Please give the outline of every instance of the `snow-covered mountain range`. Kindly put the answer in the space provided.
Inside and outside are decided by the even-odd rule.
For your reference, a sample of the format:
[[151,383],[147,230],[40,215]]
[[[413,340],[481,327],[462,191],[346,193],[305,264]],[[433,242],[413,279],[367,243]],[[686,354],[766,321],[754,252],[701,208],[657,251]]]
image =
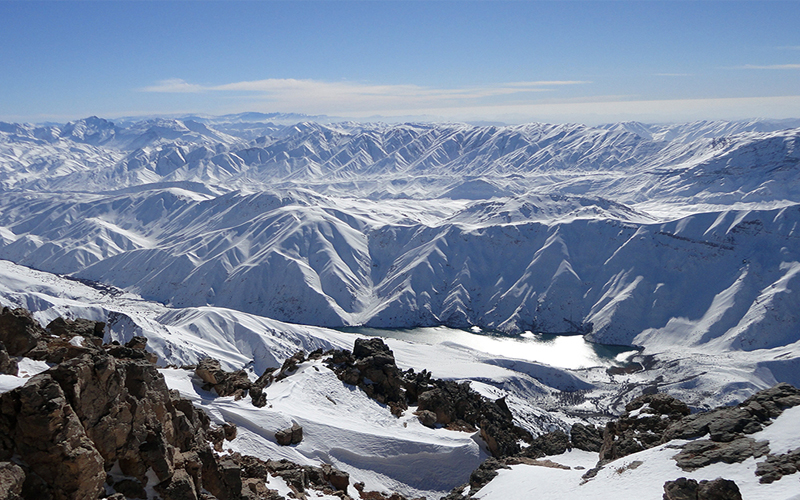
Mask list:
[[[152,120],[124,127],[93,117],[61,126],[2,125],[0,139],[0,257],[39,269],[104,282],[141,293],[144,297],[180,306],[218,305],[287,321],[324,326],[361,325],[395,327],[442,324],[507,331],[591,332],[592,338],[604,343],[644,344],[645,340],[690,345],[714,342],[748,348],[779,345],[796,334],[797,300],[788,291],[796,273],[800,158],[799,129],[780,129],[793,123],[697,123],[667,127],[628,123],[600,127],[535,124],[497,128],[462,125],[261,124],[262,136],[250,141],[194,121]],[[678,326],[691,332],[678,336],[666,333]]]
[[[565,370],[526,360],[475,352],[457,343],[428,346],[392,340],[399,366],[430,370],[444,379],[469,380],[483,395],[506,398],[518,424],[536,434],[578,421],[600,422],[634,396],[655,389],[671,392],[697,409],[739,401],[779,381],[800,385],[800,121],[701,122],[675,125],[623,123],[597,127],[538,124],[481,127],[464,124],[283,123],[292,116],[244,115],[114,122],[94,117],[62,125],[0,124],[0,260],[0,301],[0,305],[25,306],[44,324],[60,315],[108,322],[110,341],[145,335],[163,364],[189,364],[211,354],[227,369],[246,368],[254,378],[300,349],[350,347],[352,335],[325,328],[359,325],[390,328],[443,325],[519,335],[524,331],[581,334],[595,342],[636,346],[643,349],[626,368]],[[173,384],[220,419],[235,416],[246,439],[234,445],[248,452],[269,449],[301,463],[314,463],[321,448],[340,466],[378,488],[396,489],[412,495],[441,493],[464,479],[460,459],[475,467],[487,454],[469,435],[451,442],[412,425],[413,436],[393,441],[367,459],[357,447],[399,433],[396,420],[379,420],[375,426],[325,422],[319,367],[308,366],[279,399],[295,390],[315,393],[308,407],[288,399],[267,417],[194,391],[185,374],[166,372]],[[300,418],[323,434],[298,453],[279,450],[267,439],[263,417],[276,426]],[[412,478],[409,464],[424,454],[429,465],[439,464],[448,480],[432,483]],[[349,447],[328,451],[325,436],[342,443],[345,435],[358,436]],[[501,484],[487,498],[508,493]]]

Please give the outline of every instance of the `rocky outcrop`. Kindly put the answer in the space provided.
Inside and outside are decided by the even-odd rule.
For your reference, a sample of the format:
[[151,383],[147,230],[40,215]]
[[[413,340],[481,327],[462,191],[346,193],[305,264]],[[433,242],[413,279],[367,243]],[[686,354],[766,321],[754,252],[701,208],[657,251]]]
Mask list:
[[738,487],[734,481],[718,478],[712,481],[703,480],[698,483],[696,480],[683,477],[673,481],[667,481],[664,485],[664,491],[663,500],[743,500]]
[[10,356],[24,356],[36,349],[40,342],[43,344],[46,332],[26,309],[11,309],[4,306],[0,312],[0,340],[5,346]]
[[411,369],[402,372],[396,365],[393,353],[381,338],[356,339],[353,352],[342,349],[325,353],[330,356],[326,362],[343,382],[359,387],[368,395],[379,402],[387,405],[392,413],[399,416],[410,406],[417,405],[417,415],[421,423],[429,427],[441,426],[453,430],[472,432],[478,430],[493,455],[497,457],[510,456],[521,451],[518,442],[522,440],[530,442],[532,438],[528,432],[514,424],[513,416],[503,398],[493,402],[469,388],[469,384],[435,379],[425,370],[418,373]]
[[0,431],[3,435],[0,459],[7,460],[17,455],[27,466],[23,495],[28,498],[52,498],[56,500],[81,499],[94,499],[98,497],[105,481],[104,459],[87,434],[81,421],[71,405],[63,389],[49,372],[35,376],[23,386],[0,397]]
[[[346,492],[350,483],[349,474],[339,470],[329,464],[325,464],[320,467],[314,466],[302,466],[285,459],[279,460],[262,460],[255,457],[234,453],[230,455],[230,460],[241,472],[242,484],[252,493],[257,493],[253,490],[260,488],[255,484],[268,484],[270,476],[282,478],[293,491],[294,495],[298,498],[304,498],[306,494],[313,490],[329,495],[335,495],[345,499],[349,499]],[[263,490],[258,498],[270,498],[275,495]]]
[[757,458],[766,455],[770,449],[766,441],[756,441],[750,437],[738,436],[731,441],[717,442],[710,440],[699,440],[690,442],[682,446],[681,451],[673,457],[679,467],[685,471],[693,471],[711,464],[720,462],[730,464],[743,462],[747,458],[753,457]]
[[[83,320],[55,322],[55,333],[47,334],[26,312],[6,310],[2,311],[3,335],[20,352],[47,360],[60,359],[58,365],[30,379],[25,385],[0,395],[0,461],[19,460],[18,466],[5,465],[0,470],[0,482],[11,485],[9,489],[14,495],[18,489],[23,498],[51,499],[56,500],[97,499],[107,488],[133,498],[141,495],[152,471],[159,480],[156,490],[166,499],[199,498],[202,487],[219,498],[241,498],[241,490],[230,490],[227,482],[217,480],[221,470],[210,445],[225,438],[225,428],[217,438],[204,412],[168,389],[163,377],[145,353],[146,339],[137,338],[125,345],[103,345],[99,342],[69,342],[81,333],[100,332],[97,323]],[[117,482],[107,474],[115,463],[127,478]],[[217,483],[225,487],[214,492]]]
[[779,480],[784,476],[797,473],[800,469],[800,447],[783,454],[775,455],[769,455],[766,460],[757,464],[756,475],[760,477],[760,482],[766,484]]
[[221,369],[220,361],[210,358],[205,358],[200,361],[195,369],[195,373],[204,383],[203,390],[214,390],[220,397],[234,396],[237,400],[249,394],[253,385],[244,370],[239,370],[232,372],[227,372]]
[[[329,465],[319,467],[298,465],[286,460],[268,461],[235,453],[227,456],[217,455],[214,450],[221,451],[223,441],[236,439],[237,429],[233,423],[214,427],[204,412],[169,389],[145,348],[147,340],[138,336],[125,344],[103,345],[95,334],[89,342],[69,342],[76,337],[101,331],[85,320],[55,321],[49,334],[25,311],[5,309],[3,313],[4,334],[19,351],[46,359],[61,359],[58,365],[32,378],[23,386],[0,395],[0,498],[12,500],[23,499],[62,500],[147,498],[147,488],[151,488],[164,500],[238,500],[243,499],[284,500],[281,495],[267,486],[271,477],[282,477],[289,485],[295,498],[309,498],[311,489],[348,500],[349,475]],[[205,362],[198,371],[216,385],[236,384],[238,376],[218,369],[218,364]],[[303,428],[295,424],[289,431],[290,443],[300,443]],[[65,343],[77,348],[67,350]]]
[[599,429],[593,425],[585,425],[580,423],[576,423],[571,427],[570,434],[570,439],[572,447],[586,451],[599,453],[603,444],[603,430]]
[[14,375],[15,377],[18,373],[18,365],[16,359],[10,356],[3,343],[0,341],[0,374]]
[[519,452],[517,456],[522,456],[532,458],[539,458],[552,455],[559,455],[564,453],[572,448],[569,436],[564,432],[560,430],[556,430],[551,432],[540,435],[530,443],[530,445]]
[[[771,388],[757,393],[735,407],[725,407],[689,416],[671,425],[662,438],[664,442],[673,439],[690,439],[708,435],[709,439],[696,440],[684,445],[681,451],[673,457],[683,470],[691,471],[716,462],[730,463],[739,463],[750,457],[758,458],[769,454],[768,442],[757,442],[746,435],[759,431],[773,419],[779,416],[787,408],[800,405],[800,390],[788,384],[779,384]],[[762,465],[763,477],[779,477],[777,471],[781,468],[773,469],[768,465]],[[774,458],[775,463],[781,462],[779,458]]]
[[81,318],[71,320],[59,317],[49,323],[46,328],[52,334],[59,336],[65,335],[70,336],[99,337],[101,340],[104,336],[105,323]]
[[[739,463],[750,457],[762,457],[768,454],[770,445],[765,441],[757,441],[746,435],[759,431],[786,409],[800,404],[800,390],[788,384],[779,384],[771,388],[757,393],[735,407],[726,407],[691,415],[686,404],[666,394],[648,394],[640,396],[626,405],[626,412],[616,420],[608,422],[603,432],[593,426],[576,423],[571,427],[570,436],[559,430],[540,435],[519,453],[499,459],[488,459],[473,474],[470,483],[456,488],[442,500],[466,500],[476,493],[479,488],[494,477],[497,469],[520,463],[549,466],[536,458],[561,454],[572,447],[599,453],[598,465],[585,473],[583,479],[590,480],[611,461],[667,442],[673,439],[694,439],[680,447],[680,452],[673,457],[683,470],[692,471],[714,463]],[[742,498],[734,482],[722,479],[698,482],[691,479],[682,478],[666,483],[664,499],[721,500]],[[800,448],[781,455],[768,455],[767,459],[757,464],[756,474],[762,483],[769,483],[800,471]],[[710,439],[696,439],[707,435]],[[551,461],[550,466],[561,467]]]
[[290,427],[276,432],[275,436],[276,442],[280,445],[285,446],[299,444],[303,438],[303,427],[296,423],[295,423]]
[[345,350],[332,351],[328,364],[342,381],[348,384],[357,386],[363,390],[368,396],[389,407],[392,413],[398,416],[409,407],[401,372],[396,365],[393,353],[381,338],[365,339],[358,338],[355,342],[353,352]]
[[666,394],[646,394],[635,399],[626,405],[626,413],[614,421],[607,423],[603,436],[603,443],[599,452],[601,462],[614,460],[630,454],[648,449],[661,443],[665,433],[670,426],[690,413],[688,406],[684,403]]
[[777,417],[787,408],[800,405],[800,390],[788,384],[783,383],[757,393],[735,407],[725,407],[689,416],[672,426],[664,433],[664,440],[679,439],[691,439],[709,434],[711,440],[718,442],[732,441],[737,435],[746,434],[751,434],[762,429],[765,423],[772,419]]
[[0,499],[7,500],[21,500],[22,489],[25,478],[25,473],[21,467],[11,462],[0,462]]

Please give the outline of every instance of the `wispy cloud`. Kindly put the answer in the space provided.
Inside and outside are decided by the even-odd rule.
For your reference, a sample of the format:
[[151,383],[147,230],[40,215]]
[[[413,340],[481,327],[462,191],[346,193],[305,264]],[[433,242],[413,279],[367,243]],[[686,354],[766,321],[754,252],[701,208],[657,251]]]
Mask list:
[[327,112],[412,107],[476,105],[488,99],[507,99],[522,98],[529,93],[552,92],[560,87],[592,83],[585,81],[559,81],[553,80],[503,83],[489,85],[452,88],[438,88],[407,84],[373,84],[347,81],[333,82],[305,79],[269,79],[236,82],[219,85],[202,85],[187,82],[181,79],[168,79],[138,90],[143,92],[166,93],[211,93],[249,100],[259,99],[287,109],[323,109]]
[[181,79],[174,78],[176,79],[170,79],[159,81],[155,85],[146,87],[139,90],[146,92],[171,93],[197,93],[205,90],[203,86],[189,83]]
[[667,77],[685,77],[692,76],[692,74],[688,73],[656,73],[652,76]]
[[735,67],[735,69],[743,69],[766,70],[793,70],[800,69],[800,64],[778,64],[776,65],[746,65]]

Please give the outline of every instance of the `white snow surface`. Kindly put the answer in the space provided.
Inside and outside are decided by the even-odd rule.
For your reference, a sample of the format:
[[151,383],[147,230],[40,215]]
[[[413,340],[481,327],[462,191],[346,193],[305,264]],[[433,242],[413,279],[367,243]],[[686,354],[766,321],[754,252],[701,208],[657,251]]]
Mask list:
[[[477,492],[473,498],[484,500],[518,500],[534,498],[544,500],[559,500],[567,498],[577,500],[624,500],[655,499],[663,497],[663,483],[683,477],[698,480],[713,480],[721,477],[735,482],[745,500],[797,500],[800,489],[800,479],[796,473],[769,484],[761,484],[755,474],[756,464],[766,458],[749,458],[741,463],[729,464],[717,463],[689,472],[681,470],[672,458],[679,451],[676,447],[688,441],[673,440],[663,445],[623,457],[605,465],[595,478],[585,481],[581,477],[597,463],[597,454],[576,450],[557,456],[545,457],[550,461],[570,467],[570,470],[530,465],[516,465],[508,469],[500,469],[498,476]],[[752,436],[756,440],[769,439],[771,453],[785,453],[787,440],[791,439],[796,449],[800,426],[797,410],[799,406],[786,411],[764,430]]]
[[[400,418],[393,417],[386,407],[369,398],[357,388],[345,385],[325,366],[317,362],[309,362],[301,365],[297,373],[268,387],[266,391],[269,403],[266,408],[255,408],[247,397],[235,402],[232,398],[217,398],[199,388],[191,373],[184,370],[161,370],[170,388],[177,389],[219,421],[228,421],[238,425],[237,439],[224,445],[230,450],[275,459],[286,458],[301,464],[330,463],[365,482],[367,490],[400,491],[408,495],[437,498],[453,487],[467,481],[470,474],[488,455],[476,434],[424,427],[409,410]],[[289,427],[296,422],[303,427],[303,440],[300,444],[287,447],[276,445],[274,431]]]
[[[506,398],[520,425],[536,433],[582,421],[601,422],[648,386],[671,393],[698,409],[734,403],[781,380],[800,386],[800,121],[698,122],[678,125],[614,124],[594,128],[576,124],[479,127],[463,124],[262,123],[262,115],[247,115],[113,122],[95,117],[55,126],[0,123],[0,269],[0,305],[28,308],[45,325],[59,315],[107,321],[107,342],[144,334],[162,366],[191,364],[208,355],[219,359],[226,369],[245,368],[255,377],[300,349],[351,347],[355,336],[326,328],[355,325],[396,328],[443,325],[518,334],[525,332],[579,333],[596,342],[642,347],[630,361],[647,370],[607,374],[604,368],[562,369],[485,352],[453,341],[430,345],[388,339],[401,368],[429,369],[438,377],[468,381],[483,395]],[[313,364],[269,390],[273,407],[262,414],[246,404],[199,392],[180,370],[165,369],[169,382],[220,418],[237,419],[243,429],[231,448],[285,454],[305,463],[329,459],[376,488],[431,495],[460,479],[482,452],[474,438],[383,418],[382,409],[334,381],[324,367]],[[672,473],[667,449],[647,450],[648,465],[618,473],[608,467],[583,487],[573,480],[578,472],[517,466],[488,485],[481,498],[515,498],[533,487],[572,488],[551,497],[537,491],[536,498],[610,498],[610,484],[632,494],[647,482],[651,498]],[[293,419],[310,427],[308,444],[277,450],[270,433]],[[768,486],[745,486],[745,498],[790,498],[784,484],[798,485],[794,475]],[[327,396],[356,412],[351,423],[336,415]],[[744,478],[736,466],[697,472]],[[9,390],[25,379],[0,375],[0,390]],[[436,467],[445,478],[415,476],[424,467]],[[796,432],[780,420],[763,433]],[[793,437],[771,436],[782,449],[796,445]]]

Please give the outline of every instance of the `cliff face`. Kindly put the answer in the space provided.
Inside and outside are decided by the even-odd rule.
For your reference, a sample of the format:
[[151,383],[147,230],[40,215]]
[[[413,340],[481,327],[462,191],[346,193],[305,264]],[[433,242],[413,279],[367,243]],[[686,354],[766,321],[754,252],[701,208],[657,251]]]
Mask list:
[[267,475],[279,470],[292,472],[298,477],[294,488],[299,494],[307,487],[333,490],[347,488],[348,476],[333,468],[303,467],[290,463],[266,462],[253,457],[219,455],[224,439],[233,439],[237,433],[234,425],[213,426],[205,413],[169,389],[155,365],[155,356],[145,351],[146,340],[138,336],[125,345],[102,344],[100,336],[86,337],[82,334],[102,334],[103,324],[85,320],[57,320],[44,329],[25,310],[4,308],[0,314],[0,339],[9,346],[8,356],[27,355],[56,365],[32,378],[22,386],[0,395],[0,499],[86,500],[104,497],[123,498],[145,498],[157,495],[165,500],[205,499],[282,498],[277,492],[266,488]]
[[81,499],[97,498],[105,492],[108,471],[117,465],[128,486],[138,483],[141,490],[148,482],[148,475],[153,473],[159,482],[155,489],[170,491],[179,483],[195,497],[203,487],[210,489],[212,471],[218,468],[217,459],[209,450],[215,434],[205,414],[169,391],[152,358],[144,350],[144,342],[132,342],[128,346],[102,345],[99,337],[86,338],[80,334],[102,332],[102,324],[84,321],[68,322],[59,319],[46,332],[24,310],[2,310],[2,337],[11,348],[8,354],[32,356],[58,365],[31,378],[25,385],[0,396],[0,460],[17,462],[24,475],[19,492],[24,498]]

